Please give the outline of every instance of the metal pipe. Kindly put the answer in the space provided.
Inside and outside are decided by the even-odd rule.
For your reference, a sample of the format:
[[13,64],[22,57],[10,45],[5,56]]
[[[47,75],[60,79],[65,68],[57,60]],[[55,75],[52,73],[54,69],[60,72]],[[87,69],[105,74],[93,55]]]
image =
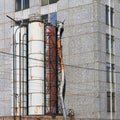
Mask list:
[[[14,70],[15,68],[14,73],[14,79],[15,81],[13,82],[16,82],[16,80],[18,77],[17,73],[16,72],[16,68],[17,70],[16,65],[17,65],[16,60],[16,41],[18,41],[17,32],[20,28],[19,26],[15,26],[14,29],[14,62],[13,60],[14,64]],[[14,108],[13,108],[15,113],[14,113],[16,117],[17,113],[18,109],[19,108],[15,107],[17,103],[16,100],[16,99],[18,96],[17,92],[18,94],[16,87],[17,89],[17,84],[13,83],[14,87],[14,91],[12,92],[14,92],[13,97],[15,103],[14,104]],[[16,76],[17,74],[17,78]]]
[[110,67],[110,77],[109,75],[110,79],[110,119],[112,120],[113,118],[113,113],[111,112],[113,112],[112,108],[113,104],[112,101],[113,103],[112,99],[113,100],[112,96],[113,98],[112,93],[113,92],[112,85],[112,72],[111,74],[112,70],[112,55],[111,51],[112,53],[111,46],[111,0],[107,1],[110,3],[108,3],[109,7],[109,12],[108,10],[109,14],[108,12],[109,16],[109,19],[108,17],[109,21],[109,43],[110,53],[109,57]]
[[13,29],[13,112],[14,120],[15,120],[15,108],[14,110],[15,106],[15,97],[14,99],[15,95],[15,78],[16,80],[15,75],[15,40],[14,31],[14,27]]
[[67,118],[65,105],[63,97],[63,90],[65,82],[65,78],[64,75],[65,77],[64,72],[64,65],[62,55],[61,44],[61,40],[62,34],[64,30],[64,25],[63,27],[64,23],[59,23],[58,26],[57,37],[58,35],[57,45],[58,51],[58,55],[60,62],[60,68],[62,73],[60,74],[62,74],[62,78],[60,82],[60,87],[59,96],[61,101],[63,114],[64,120],[66,120],[66,118]]
[[27,34],[23,32],[27,32],[26,31],[26,28],[25,31],[24,30],[22,31],[23,35],[21,34],[22,39],[21,43],[22,41],[22,51],[21,49],[22,55],[22,62],[21,60],[22,66],[22,83],[21,81],[22,87],[21,92],[22,96],[21,94],[22,100],[21,102],[22,106],[22,110],[21,108],[22,114],[23,115],[27,115],[27,109],[26,111],[27,103],[26,104],[27,100],[26,102],[27,96],[27,89],[26,91],[27,85],[27,76],[26,75],[27,71],[25,70],[27,70],[26,65],[27,64],[26,61],[26,55],[27,57],[26,50],[26,38]]
[[44,98],[44,112],[46,115],[46,37],[45,33],[46,23],[44,26],[44,52],[45,50],[44,55],[44,95],[45,93]]
[[19,119],[21,120],[21,28],[20,26],[19,37],[19,110],[20,108],[19,113]]

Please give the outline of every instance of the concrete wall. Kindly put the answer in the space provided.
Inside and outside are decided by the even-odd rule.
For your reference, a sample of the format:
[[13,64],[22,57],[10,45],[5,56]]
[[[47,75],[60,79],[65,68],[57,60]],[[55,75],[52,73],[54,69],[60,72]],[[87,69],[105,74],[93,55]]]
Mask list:
[[[65,101],[67,109],[73,109],[75,113],[75,118],[107,119],[109,119],[110,115],[107,111],[106,102],[107,98],[106,93],[110,88],[108,83],[106,83],[106,64],[109,60],[109,56],[106,53],[106,43],[105,34],[109,32],[109,27],[105,23],[105,4],[108,4],[108,0],[59,0],[58,4],[54,4],[49,6],[45,6],[41,7],[40,0],[30,0],[30,8],[26,10],[15,12],[15,0],[0,0],[0,105],[2,109],[0,109],[0,116],[10,116],[12,113],[12,98],[11,100],[12,93],[12,58],[10,54],[4,54],[1,52],[12,53],[12,38],[11,33],[13,22],[5,16],[8,15],[13,18],[20,19],[27,19],[31,13],[46,14],[58,11],[58,20],[62,22],[65,18],[65,28],[62,40],[64,61],[65,65],[66,83],[66,96]],[[113,87],[116,92],[116,111],[113,115],[115,119],[120,119],[120,109],[119,105],[120,97],[119,90],[120,92],[120,84],[119,80],[120,76],[120,61],[119,63],[120,55],[120,34],[119,36],[120,30],[120,0],[111,0],[111,6],[114,7],[114,26],[111,33],[115,36],[115,55],[112,59],[115,64],[115,69],[117,73],[115,74],[116,82]]]
[[[66,81],[67,81],[66,86],[67,86],[66,93],[66,98],[65,100],[67,109],[73,109],[75,112],[75,118],[99,118],[99,112],[100,108],[99,103],[100,105],[99,98],[99,87],[98,76],[99,72],[94,69],[98,69],[98,65],[97,61],[99,57],[98,52],[99,48],[98,33],[98,23],[97,18],[98,20],[97,2],[90,0],[82,1],[84,0],[73,0],[75,1],[69,0],[65,0],[67,1],[60,0],[58,3],[58,19],[62,22],[65,18],[65,30],[62,41],[63,47],[63,53],[65,65]],[[87,69],[90,68],[92,69]]]
[[[67,1],[60,0],[58,3],[58,19],[62,22],[65,18],[65,30],[64,35],[62,40],[63,48],[63,52],[65,65],[66,75],[67,87],[66,94],[66,98],[65,100],[67,109],[72,108],[75,112],[75,118],[83,118],[106,119],[110,119],[111,114],[107,112],[107,91],[110,91],[110,84],[106,82],[106,62],[109,62],[109,55],[106,54],[106,33],[109,33],[109,26],[106,25],[105,20],[105,4],[108,4],[109,0],[84,0],[86,1],[80,0],[65,0]],[[115,54],[112,58],[112,61],[115,65],[115,72],[119,72],[119,35],[120,22],[119,21],[120,13],[119,15],[120,7],[120,3],[118,0],[114,1],[112,0],[111,5],[114,9],[114,26],[112,29],[112,33],[115,37]],[[120,119],[119,112],[120,111],[119,104],[119,98],[120,100],[119,91],[119,73],[114,74],[116,82],[112,86],[113,90],[116,94],[116,112],[112,114],[114,119]],[[92,68],[94,69],[87,69]]]
[[11,74],[12,76],[11,71],[11,65],[12,67],[11,61],[12,55],[10,54],[11,52],[11,27],[12,23],[11,25],[11,20],[6,17],[6,15],[11,15],[9,16],[14,17],[14,0],[11,1],[7,0],[0,0],[0,105],[1,107],[0,112],[0,116],[6,116],[11,115],[11,111],[12,101],[11,97],[12,93],[12,89],[11,82],[12,84]]

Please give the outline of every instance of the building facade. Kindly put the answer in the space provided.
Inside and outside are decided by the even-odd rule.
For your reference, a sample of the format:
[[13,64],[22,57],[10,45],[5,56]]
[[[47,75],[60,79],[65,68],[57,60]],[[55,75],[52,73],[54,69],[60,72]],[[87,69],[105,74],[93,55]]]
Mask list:
[[64,21],[64,31],[62,39],[62,46],[63,54],[65,69],[66,85],[66,89],[65,100],[66,110],[72,109],[75,115],[75,119],[98,119],[102,120],[111,119],[120,119],[120,97],[119,90],[120,84],[119,80],[120,76],[120,61],[119,63],[120,55],[119,48],[120,42],[120,34],[119,36],[120,28],[120,21],[119,23],[120,15],[120,0],[56,0],[10,0],[0,0],[0,17],[1,15],[0,24],[0,32],[1,30],[0,39],[0,69],[0,104],[2,109],[0,109],[0,116],[9,116],[13,115],[13,78],[12,74],[13,59],[13,25],[15,25],[14,21],[6,17],[7,15],[16,20],[28,20],[31,14],[40,14],[45,22],[51,22],[54,26],[56,21]]

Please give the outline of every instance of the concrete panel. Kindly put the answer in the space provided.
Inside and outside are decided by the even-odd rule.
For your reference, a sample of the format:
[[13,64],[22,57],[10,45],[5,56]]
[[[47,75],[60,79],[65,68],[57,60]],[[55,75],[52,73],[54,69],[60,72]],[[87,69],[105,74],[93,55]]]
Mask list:
[[68,1],[70,0],[64,0],[66,1],[62,0],[59,0],[57,5],[58,11],[63,9],[67,9],[68,8],[68,4],[69,2]]
[[30,7],[37,6],[41,5],[41,4],[40,0],[30,0]]
[[[14,0],[8,1],[10,0],[3,0],[6,2],[4,3],[5,9],[5,13],[8,13],[16,11],[15,10],[15,1]],[[9,3],[10,1],[10,5]]]
[[4,2],[6,1],[0,0],[0,14],[4,14],[5,13],[5,9]]
[[[70,25],[79,24],[90,22],[92,22],[94,20],[93,13],[94,13],[93,10],[93,5],[87,5],[83,7],[80,7],[72,8],[68,10],[69,12],[69,23]],[[81,12],[78,12],[79,11]]]
[[92,4],[93,2],[93,0],[69,0],[69,7],[84,6],[82,5]]

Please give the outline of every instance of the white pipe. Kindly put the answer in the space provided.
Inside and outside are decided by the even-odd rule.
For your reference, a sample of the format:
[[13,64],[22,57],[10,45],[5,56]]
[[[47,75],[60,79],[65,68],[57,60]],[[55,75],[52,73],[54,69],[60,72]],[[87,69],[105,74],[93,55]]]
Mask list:
[[[19,57],[14,57],[16,58],[15,61],[15,68],[13,69],[16,69],[15,73],[16,77],[14,78],[16,78],[15,83],[16,81],[15,86],[15,106],[14,107],[15,111],[15,115],[19,115],[20,108],[19,107],[19,93],[20,95],[19,86]],[[19,56],[19,35],[20,27],[19,26],[15,26],[14,28],[14,32],[15,44],[15,55]]]
[[62,78],[60,86],[60,96],[62,107],[63,112],[64,120],[66,120],[66,110],[64,101],[63,96],[63,90],[65,82],[64,71],[65,70],[60,71],[62,72]]
[[112,56],[111,43],[111,9],[110,11],[111,5],[111,0],[109,0],[109,44],[110,52],[109,56],[110,68],[110,106],[111,104],[110,111],[110,119],[112,120],[113,118],[113,112],[112,105],[113,107],[112,98],[112,91],[113,93],[112,86]]
[[26,63],[27,61],[26,56],[27,58],[27,52],[26,54],[27,47],[26,42],[27,44],[27,37],[26,33],[27,35],[27,30],[25,26],[24,26],[22,27],[21,28],[21,57],[22,55],[21,60],[21,115],[27,115],[27,73],[26,75],[27,71],[26,72],[27,68],[26,64],[28,63]]

